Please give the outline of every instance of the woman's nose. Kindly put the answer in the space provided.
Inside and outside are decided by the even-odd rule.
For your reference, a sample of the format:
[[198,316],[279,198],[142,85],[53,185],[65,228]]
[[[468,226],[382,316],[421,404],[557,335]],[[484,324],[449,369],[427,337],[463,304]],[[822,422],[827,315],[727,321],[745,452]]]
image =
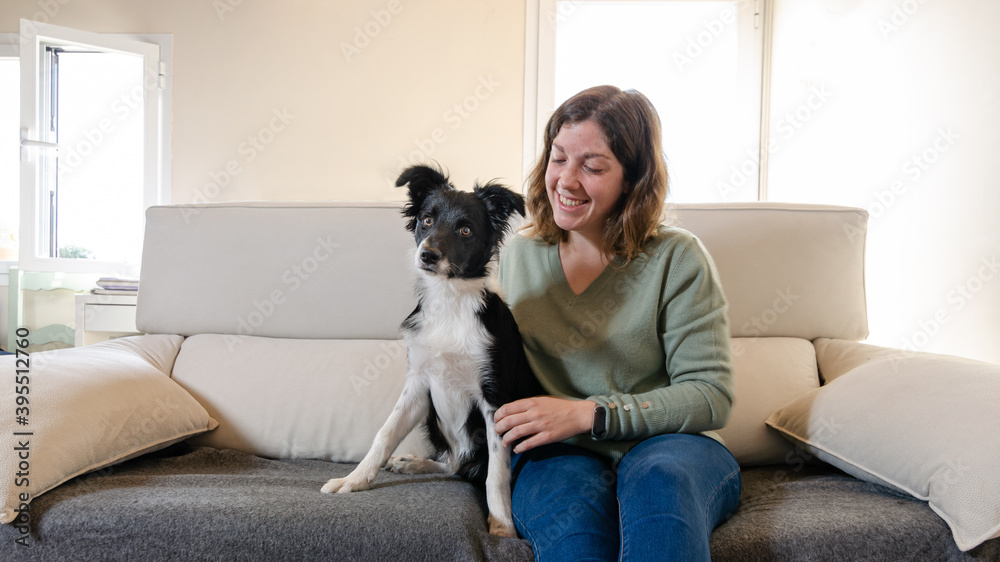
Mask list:
[[574,189],[579,186],[578,173],[575,167],[571,166],[566,166],[561,170],[558,183],[557,185],[561,186],[567,189]]

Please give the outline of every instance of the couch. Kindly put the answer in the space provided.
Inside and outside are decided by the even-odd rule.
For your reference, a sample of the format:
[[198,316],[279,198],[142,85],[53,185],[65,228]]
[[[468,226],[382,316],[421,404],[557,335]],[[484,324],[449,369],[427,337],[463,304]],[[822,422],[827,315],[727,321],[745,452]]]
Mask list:
[[[4,506],[0,558],[7,560],[376,560],[531,560],[528,541],[488,535],[483,491],[453,476],[381,473],[371,491],[327,496],[318,490],[328,478],[346,475],[365,452],[400,391],[407,358],[397,327],[415,304],[411,286],[412,242],[396,204],[270,203],[155,206],[148,210],[136,324],[144,335],[78,348],[2,358]],[[868,335],[864,270],[867,214],[858,208],[756,203],[675,206],[673,222],[699,236],[715,260],[730,307],[736,398],[729,423],[720,433],[744,469],[739,510],[713,532],[710,545],[715,560],[1000,560],[1000,365],[858,343]],[[398,452],[427,452],[416,432],[405,439]]]

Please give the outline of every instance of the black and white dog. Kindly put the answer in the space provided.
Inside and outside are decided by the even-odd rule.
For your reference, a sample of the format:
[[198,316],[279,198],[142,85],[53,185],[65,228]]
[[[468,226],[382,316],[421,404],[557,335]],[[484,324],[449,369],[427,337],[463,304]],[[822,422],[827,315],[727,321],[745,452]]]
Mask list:
[[[408,371],[402,394],[364,459],[348,476],[329,480],[321,489],[326,493],[368,490],[381,466],[400,473],[454,473],[476,482],[485,481],[490,533],[503,536],[516,536],[511,513],[510,452],[494,429],[494,412],[509,401],[545,393],[529,367],[515,320],[504,302],[491,285],[491,272],[513,213],[525,214],[523,197],[494,182],[476,186],[472,193],[456,190],[442,172],[426,166],[413,166],[402,172],[395,186],[408,185],[409,203],[402,209],[417,243],[414,259],[417,270],[416,290],[418,305],[401,325],[408,347]],[[401,441],[422,419],[435,455],[431,460],[406,456],[389,458]]]

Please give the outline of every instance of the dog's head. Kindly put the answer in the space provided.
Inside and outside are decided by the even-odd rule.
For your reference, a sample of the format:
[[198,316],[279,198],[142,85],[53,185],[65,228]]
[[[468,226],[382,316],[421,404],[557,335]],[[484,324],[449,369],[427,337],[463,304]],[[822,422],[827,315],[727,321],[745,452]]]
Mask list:
[[489,262],[494,258],[509,227],[509,220],[514,212],[524,215],[525,210],[523,197],[497,183],[477,184],[471,193],[455,189],[444,174],[435,168],[420,165],[406,168],[396,181],[397,188],[408,184],[409,202],[403,207],[403,215],[408,218],[407,229],[414,233],[417,246],[415,261],[418,268],[431,274],[462,278],[486,277]]

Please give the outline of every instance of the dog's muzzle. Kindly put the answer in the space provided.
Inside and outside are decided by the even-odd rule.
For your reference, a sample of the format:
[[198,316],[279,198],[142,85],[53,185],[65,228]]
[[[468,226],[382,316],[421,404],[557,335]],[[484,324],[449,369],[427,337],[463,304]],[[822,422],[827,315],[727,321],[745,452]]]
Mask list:
[[433,274],[445,273],[449,267],[448,260],[444,259],[442,251],[436,247],[431,245],[425,240],[420,245],[416,252],[415,261],[418,268]]
[[420,249],[419,258],[421,266],[426,267],[434,268],[441,258],[440,252],[435,249],[428,248]]

